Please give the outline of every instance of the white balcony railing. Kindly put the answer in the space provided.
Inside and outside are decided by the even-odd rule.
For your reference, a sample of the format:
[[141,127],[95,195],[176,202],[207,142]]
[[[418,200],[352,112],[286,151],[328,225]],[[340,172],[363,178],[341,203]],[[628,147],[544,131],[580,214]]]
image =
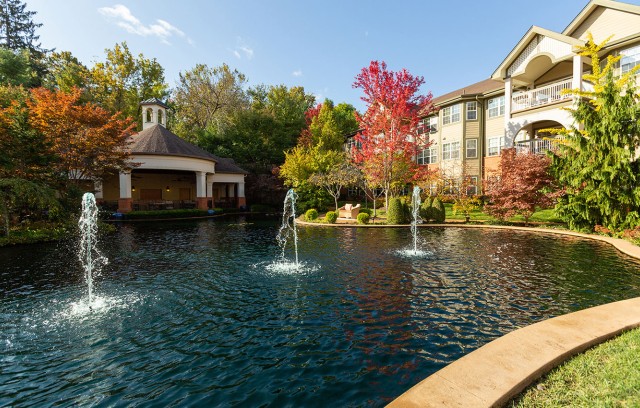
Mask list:
[[572,80],[568,79],[528,91],[515,92],[512,96],[512,111],[516,111],[523,110],[550,104],[565,100],[571,99],[571,94],[563,94],[562,90],[572,88]]
[[[556,142],[554,139],[532,139],[530,140],[515,142],[514,145],[516,149],[516,153],[527,153],[542,154],[549,150],[553,149]],[[561,139],[561,137],[557,137],[556,140]]]

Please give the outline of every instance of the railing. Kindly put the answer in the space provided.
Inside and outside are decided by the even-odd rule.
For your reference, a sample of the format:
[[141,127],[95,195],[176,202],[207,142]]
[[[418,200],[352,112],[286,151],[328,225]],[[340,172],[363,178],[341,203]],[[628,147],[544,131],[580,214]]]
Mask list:
[[570,94],[563,94],[562,90],[572,88],[572,80],[568,79],[528,91],[523,91],[517,92],[512,95],[512,111],[516,111],[523,110],[555,103],[564,100],[571,99],[572,95]]
[[547,151],[553,149],[556,142],[551,139],[532,139],[525,141],[515,142],[514,145],[516,149],[516,153],[526,153],[543,154]]

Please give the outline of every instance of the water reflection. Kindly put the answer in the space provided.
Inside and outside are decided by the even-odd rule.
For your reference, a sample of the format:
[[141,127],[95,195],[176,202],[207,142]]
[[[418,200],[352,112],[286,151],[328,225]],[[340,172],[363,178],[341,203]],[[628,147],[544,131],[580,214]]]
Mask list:
[[276,223],[254,218],[121,225],[117,234],[99,243],[111,261],[96,284],[96,295],[105,299],[105,308],[91,317],[71,307],[83,296],[80,268],[53,244],[0,249],[0,405],[167,405],[310,406],[329,399],[339,406],[381,406],[442,366],[504,333],[551,316],[640,294],[639,264],[600,243],[545,235],[486,230],[421,229],[420,236],[428,257],[400,258],[393,251],[412,245],[408,229],[300,229],[300,251],[307,263],[318,268],[307,273],[277,274],[263,268],[280,254],[274,240]]

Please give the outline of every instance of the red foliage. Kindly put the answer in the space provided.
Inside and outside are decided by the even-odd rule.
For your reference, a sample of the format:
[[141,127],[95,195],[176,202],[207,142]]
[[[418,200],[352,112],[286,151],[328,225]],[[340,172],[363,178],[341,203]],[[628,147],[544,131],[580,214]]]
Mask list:
[[302,146],[309,147],[312,145],[312,135],[310,129],[313,119],[319,115],[323,105],[321,102],[314,107],[310,107],[305,113],[305,122],[306,126],[302,131],[300,135],[298,140],[298,144]]
[[547,208],[553,205],[556,194],[550,193],[554,188],[554,180],[548,171],[551,159],[543,155],[528,153],[517,154],[515,148],[502,150],[499,177],[488,180],[486,193],[491,203],[485,206],[485,210],[498,218],[505,219],[517,215],[522,215],[526,222],[535,211],[537,207]]
[[361,144],[361,148],[353,153],[354,161],[360,165],[371,183],[387,190],[395,184],[405,184],[423,178],[427,166],[417,166],[415,159],[417,153],[428,146],[428,133],[418,134],[417,130],[420,115],[426,115],[433,111],[430,92],[426,97],[418,94],[420,86],[424,83],[423,77],[415,77],[405,69],[397,72],[388,70],[385,62],[372,61],[369,67],[363,69],[356,77],[353,87],[363,89],[364,95],[361,99],[368,104],[365,114],[357,116],[362,132],[356,136],[356,140]]

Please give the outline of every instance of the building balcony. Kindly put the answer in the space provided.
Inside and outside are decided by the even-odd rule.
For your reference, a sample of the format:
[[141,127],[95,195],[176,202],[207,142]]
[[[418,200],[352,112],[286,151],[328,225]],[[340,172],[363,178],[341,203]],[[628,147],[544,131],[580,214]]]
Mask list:
[[514,92],[512,96],[512,112],[521,111],[561,102],[567,100],[571,100],[572,96],[570,93],[564,93],[561,91],[572,89],[572,79],[569,79],[557,82],[538,88],[526,91]]
[[539,138],[516,142],[514,142],[514,146],[517,154],[523,153],[544,154],[546,151],[555,149],[557,142],[563,138],[560,136],[555,137],[557,138],[551,139],[539,139]]

